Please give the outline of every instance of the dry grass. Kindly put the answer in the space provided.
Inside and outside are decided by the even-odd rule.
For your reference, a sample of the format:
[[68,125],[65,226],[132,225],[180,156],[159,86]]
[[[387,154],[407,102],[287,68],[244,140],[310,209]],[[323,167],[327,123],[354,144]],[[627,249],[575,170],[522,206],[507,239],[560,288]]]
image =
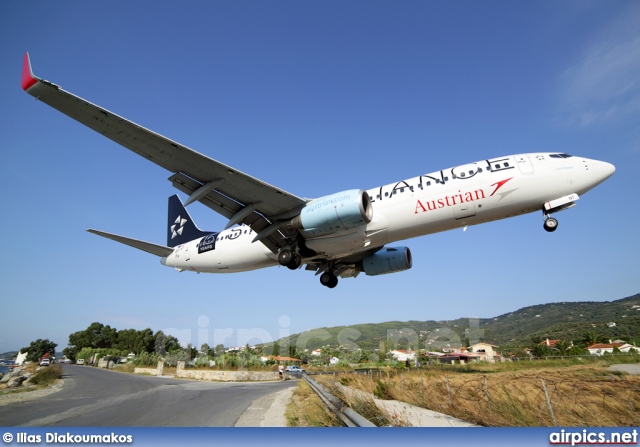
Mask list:
[[[640,426],[640,377],[623,374],[613,374],[597,366],[571,366],[569,367],[542,368],[496,372],[471,372],[459,369],[436,368],[417,371],[396,372],[374,371],[371,375],[339,374],[338,379],[342,384],[390,399],[394,399],[450,415],[469,422],[487,426]],[[553,417],[542,385],[544,379],[553,413]]]
[[33,374],[29,379],[29,383],[35,385],[39,388],[43,388],[51,385],[55,382],[62,377],[62,372],[61,368],[59,364],[55,364],[50,366],[39,368],[41,369]]
[[377,426],[382,427],[387,427],[392,426],[396,427],[403,426],[409,426],[409,424],[400,417],[395,415],[390,414],[378,407],[369,393],[364,393],[356,387],[349,387],[350,376],[345,375],[340,377],[339,383],[334,381],[330,376],[319,377],[317,381],[325,388],[327,392],[338,398],[349,407]]
[[132,373],[133,373],[135,369],[135,365],[131,363],[126,363],[124,364],[119,364],[115,366],[114,365],[113,371],[119,372]]
[[329,412],[323,403],[320,399],[305,381],[302,380],[298,382],[298,386],[294,393],[285,413],[289,426],[300,427],[318,427],[341,426],[343,425],[337,417]]

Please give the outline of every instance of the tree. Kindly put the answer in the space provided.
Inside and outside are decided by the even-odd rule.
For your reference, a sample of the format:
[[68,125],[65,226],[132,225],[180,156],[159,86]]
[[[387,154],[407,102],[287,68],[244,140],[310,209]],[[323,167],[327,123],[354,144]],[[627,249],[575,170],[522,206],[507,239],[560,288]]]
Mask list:
[[179,341],[176,337],[170,335],[166,335],[161,331],[157,331],[155,339],[155,351],[158,355],[163,356],[170,354],[175,353],[181,350],[180,346]]
[[563,356],[568,354],[569,351],[571,347],[570,343],[563,340],[558,340],[558,341],[555,346],[554,349],[558,351],[559,354]]
[[225,351],[225,348],[223,344],[217,344],[214,349],[214,353],[216,357],[224,355]]
[[568,351],[569,355],[577,356],[578,355],[588,355],[589,351],[585,348],[579,347],[581,346],[577,346],[573,345]]
[[198,354],[198,350],[194,346],[189,343],[186,348],[186,352],[189,358],[189,360],[192,360],[196,358]]
[[296,346],[294,345],[289,345],[288,348],[288,356],[292,358],[298,358],[298,351]]
[[27,353],[26,361],[36,362],[47,353],[52,356],[55,354],[55,349],[57,346],[57,344],[47,339],[38,339],[30,343],[29,347],[23,348],[19,351],[22,353]]
[[75,347],[67,347],[62,350],[64,356],[69,359],[75,362],[78,351]]
[[156,336],[150,328],[137,331],[135,348],[133,352],[137,354],[144,352],[151,353],[153,352],[155,348]]
[[120,351],[132,352],[137,353],[136,348],[138,335],[138,331],[131,329],[117,331],[117,341],[116,346]]
[[540,344],[543,340],[539,335],[534,335],[536,336],[531,336],[530,338],[532,345],[536,345]]
[[277,341],[272,344],[271,355],[275,356],[279,356],[280,354],[280,346],[278,342]]
[[582,342],[584,342],[587,346],[587,347],[600,342],[602,341],[602,338],[597,332],[593,331],[588,331],[583,334]]
[[545,344],[536,344],[532,349],[532,353],[535,357],[540,358],[547,357],[550,355],[550,351],[549,347]]
[[112,348],[116,347],[118,334],[117,329],[106,326],[98,322],[94,322],[86,329],[69,335],[69,346],[76,349],[76,351],[86,347],[93,348]]
[[618,346],[614,345],[612,351],[613,354],[620,354],[622,353]]

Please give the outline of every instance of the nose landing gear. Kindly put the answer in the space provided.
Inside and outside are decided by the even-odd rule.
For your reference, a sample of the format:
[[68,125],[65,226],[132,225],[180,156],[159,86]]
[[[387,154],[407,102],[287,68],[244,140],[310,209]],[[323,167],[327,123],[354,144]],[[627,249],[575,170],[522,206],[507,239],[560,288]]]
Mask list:
[[557,229],[558,225],[558,221],[554,218],[550,217],[551,216],[545,213],[545,219],[543,227],[548,232],[553,232]]

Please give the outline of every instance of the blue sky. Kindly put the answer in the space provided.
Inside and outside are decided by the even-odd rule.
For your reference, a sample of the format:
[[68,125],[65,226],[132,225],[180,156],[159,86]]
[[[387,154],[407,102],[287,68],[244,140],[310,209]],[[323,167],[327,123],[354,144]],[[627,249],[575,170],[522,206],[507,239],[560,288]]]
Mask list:
[[[102,4],[68,1],[48,7],[35,3],[1,2],[0,11],[0,134],[3,138],[0,183],[4,256],[0,262],[0,352],[21,348],[37,338],[49,338],[64,348],[69,334],[97,321],[120,329],[148,327],[174,333],[184,342],[234,345],[268,340],[318,327],[373,322],[497,316],[529,305],[560,301],[610,301],[640,292],[637,268],[639,207],[637,175],[640,159],[640,3],[617,1],[478,2],[474,1],[338,2],[111,2]],[[164,244],[167,197],[176,192],[167,180],[169,173],[33,99],[19,88],[21,64],[24,52],[30,51],[34,73],[80,96],[207,155],[302,197],[316,197],[352,188],[366,189],[460,164],[510,154],[540,151],[560,151],[611,162],[617,166],[616,175],[581,199],[578,206],[557,216],[561,225],[556,233],[546,234],[539,213],[406,241],[414,256],[414,269],[399,274],[342,280],[336,290],[325,289],[311,273],[277,268],[232,275],[197,275],[161,267],[156,257],[86,233],[89,227]],[[220,230],[227,221],[198,203],[189,209],[201,229]]]

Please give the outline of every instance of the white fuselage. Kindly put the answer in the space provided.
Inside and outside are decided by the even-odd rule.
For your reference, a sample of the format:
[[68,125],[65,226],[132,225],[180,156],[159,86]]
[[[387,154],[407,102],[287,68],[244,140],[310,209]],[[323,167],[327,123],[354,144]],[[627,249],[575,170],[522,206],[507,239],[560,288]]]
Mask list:
[[170,266],[180,270],[187,270],[210,273],[232,273],[252,270],[277,265],[276,257],[266,246],[259,242],[251,243],[257,234],[247,226],[243,225],[222,231],[215,238],[215,248],[204,252],[200,253],[200,243],[205,238],[200,238],[175,247],[174,251],[170,256],[160,259],[163,265]]
[[[561,154],[533,153],[485,160],[427,174],[368,190],[373,209],[373,220],[369,223],[350,231],[317,237],[305,237],[306,246],[318,253],[318,257],[328,259],[347,256],[396,241],[488,222],[542,210],[545,203],[572,194],[582,195],[611,176],[616,169],[609,163]],[[220,232],[215,249],[198,254],[199,239],[177,247],[171,255],[161,260],[163,264],[181,270],[227,273],[251,270],[278,264],[277,257],[260,242],[252,243],[255,233],[245,225]]]

